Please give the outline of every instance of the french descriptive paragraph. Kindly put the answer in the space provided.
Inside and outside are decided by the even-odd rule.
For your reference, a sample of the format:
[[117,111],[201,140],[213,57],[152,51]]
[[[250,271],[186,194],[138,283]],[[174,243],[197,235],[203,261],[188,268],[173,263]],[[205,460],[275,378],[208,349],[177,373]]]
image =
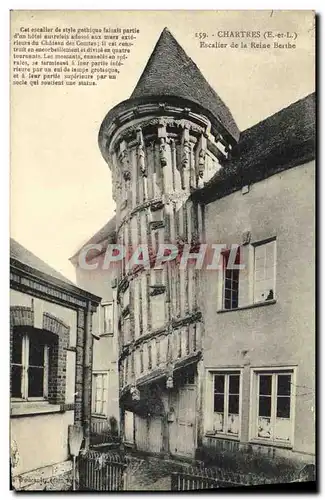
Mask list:
[[94,86],[104,80],[117,80],[122,67],[130,55],[140,31],[139,29],[131,27],[105,27],[101,28],[85,27],[80,28],[55,26],[29,27],[20,26],[13,32],[11,45],[12,55],[12,65],[11,72],[13,85],[32,86]]

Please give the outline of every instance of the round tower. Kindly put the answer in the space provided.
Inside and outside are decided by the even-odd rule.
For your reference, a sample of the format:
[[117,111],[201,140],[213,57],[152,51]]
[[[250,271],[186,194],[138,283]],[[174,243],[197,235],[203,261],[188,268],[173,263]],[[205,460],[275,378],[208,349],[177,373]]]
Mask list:
[[154,259],[161,244],[174,244],[182,251],[194,252],[204,238],[204,214],[200,205],[193,204],[190,198],[191,192],[201,187],[220,167],[239,137],[239,132],[229,110],[205,79],[193,61],[188,56],[166,28],[162,33],[131,97],[114,107],[105,117],[99,132],[99,147],[112,172],[113,196],[116,203],[116,223],[117,243],[133,251],[140,246],[148,249],[148,263],[130,268],[124,259],[117,284],[119,337],[120,404],[122,411],[132,412],[132,431],[122,417],[126,440],[147,451],[160,452],[192,456],[200,438],[200,371],[198,367],[203,351],[204,324],[200,307],[200,271],[191,264],[180,270],[178,258],[156,268]]

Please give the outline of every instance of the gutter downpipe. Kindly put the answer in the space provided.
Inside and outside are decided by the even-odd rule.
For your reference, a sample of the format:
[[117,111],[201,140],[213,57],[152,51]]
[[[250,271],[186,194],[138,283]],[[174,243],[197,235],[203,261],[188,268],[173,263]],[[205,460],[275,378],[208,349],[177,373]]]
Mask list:
[[86,451],[89,449],[90,439],[90,431],[91,409],[92,383],[92,343],[93,341],[91,333],[91,322],[92,318],[91,305],[91,301],[88,301],[85,322],[84,349],[84,357],[83,398],[83,417],[84,439],[85,439],[84,448]]

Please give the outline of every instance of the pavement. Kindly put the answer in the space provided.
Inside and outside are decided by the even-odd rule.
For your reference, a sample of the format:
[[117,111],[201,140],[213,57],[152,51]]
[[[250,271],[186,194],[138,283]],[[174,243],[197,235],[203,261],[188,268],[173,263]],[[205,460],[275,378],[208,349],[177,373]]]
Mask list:
[[143,457],[141,458],[132,456],[134,457],[129,457],[130,460],[125,472],[125,491],[171,491],[171,473],[183,468],[178,462],[170,460],[165,460],[154,457]]

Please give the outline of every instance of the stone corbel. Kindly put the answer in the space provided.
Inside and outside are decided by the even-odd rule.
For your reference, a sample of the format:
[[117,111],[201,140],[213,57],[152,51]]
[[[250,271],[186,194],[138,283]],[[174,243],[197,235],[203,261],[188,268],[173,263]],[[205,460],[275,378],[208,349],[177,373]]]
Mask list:
[[130,393],[131,395],[132,401],[140,401],[140,392],[138,388],[134,385],[132,385],[130,389]]
[[145,163],[145,159],[144,144],[142,131],[140,127],[137,130],[137,142],[138,140],[137,152],[138,166],[140,171],[142,175],[146,177],[147,175],[147,171]]
[[174,385],[173,372],[173,365],[169,365],[167,369],[166,378],[166,388],[169,389],[173,389]]

